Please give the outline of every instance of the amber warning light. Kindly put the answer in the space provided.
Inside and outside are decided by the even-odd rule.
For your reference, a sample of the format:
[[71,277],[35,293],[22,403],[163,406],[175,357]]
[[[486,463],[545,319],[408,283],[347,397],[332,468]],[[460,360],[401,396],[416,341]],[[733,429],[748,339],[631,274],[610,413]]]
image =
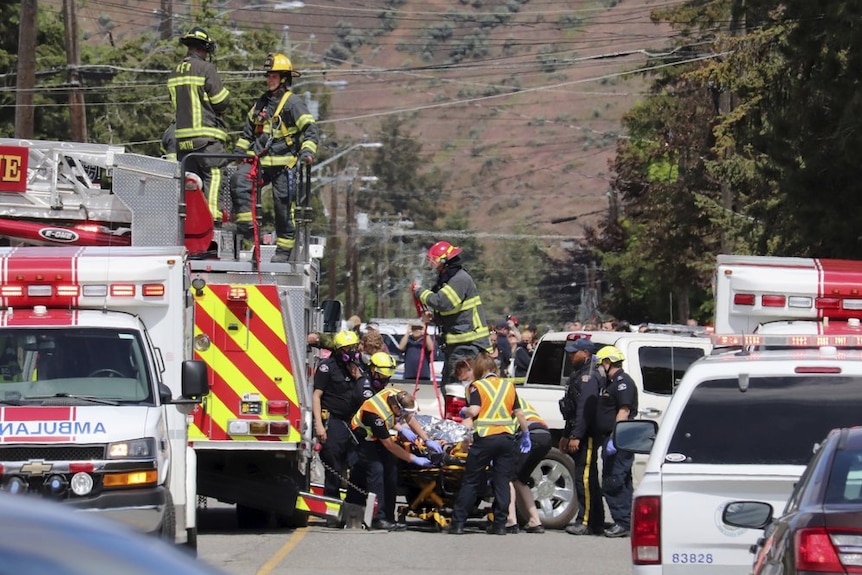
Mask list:
[[6,146],[0,146],[0,192],[26,192],[29,151],[24,147]]

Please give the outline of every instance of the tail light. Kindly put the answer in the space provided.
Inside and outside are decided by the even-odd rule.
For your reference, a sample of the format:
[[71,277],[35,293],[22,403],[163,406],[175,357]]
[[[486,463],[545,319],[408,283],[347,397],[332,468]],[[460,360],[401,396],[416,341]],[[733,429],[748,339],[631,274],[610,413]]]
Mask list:
[[660,533],[660,496],[644,496],[635,498],[632,511],[631,545],[633,563],[638,565],[657,564],[661,563],[660,547],[661,543]]
[[862,546],[862,532],[830,529],[820,527],[800,529],[795,535],[795,558],[797,571],[840,573],[862,573],[862,558],[858,552],[859,547]]
[[461,422],[462,420],[460,413],[462,408],[466,407],[466,401],[464,398],[448,395],[446,395],[444,400],[445,418],[457,422]]

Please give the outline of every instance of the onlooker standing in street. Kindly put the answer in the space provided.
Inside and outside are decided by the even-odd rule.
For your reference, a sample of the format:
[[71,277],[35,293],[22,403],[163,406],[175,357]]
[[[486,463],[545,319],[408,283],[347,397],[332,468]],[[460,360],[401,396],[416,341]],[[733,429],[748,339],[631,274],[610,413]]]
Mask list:
[[417,323],[408,326],[408,332],[403,335],[398,346],[404,356],[404,380],[410,380],[418,378],[425,380],[430,379],[430,365],[434,358],[434,345],[433,338],[426,333],[423,325]]
[[[215,66],[209,59],[216,49],[216,43],[205,29],[195,25],[179,41],[187,47],[187,54],[170,75],[167,84],[175,114],[175,127],[174,134],[175,150],[166,149],[166,153],[176,152],[176,160],[181,161],[191,153],[225,154],[225,142],[228,137],[222,117],[230,102],[230,93],[224,86]],[[225,162],[224,158],[191,157],[185,163],[185,169],[198,175],[203,183],[203,188],[214,220],[221,221],[218,199],[219,189],[221,185],[221,167]]]
[[507,320],[501,320],[495,327],[495,333],[491,335],[496,338],[498,354],[496,359],[501,371],[500,373],[504,375],[509,375],[508,371],[512,358],[512,341],[509,339],[510,335],[509,325]]
[[566,391],[560,406],[566,425],[558,447],[571,455],[575,465],[575,484],[579,507],[575,521],[566,528],[566,532],[575,535],[600,534],[604,533],[604,509],[597,465],[599,447],[602,442],[596,431],[596,413],[598,405],[598,392],[603,379],[593,361],[593,344],[588,338],[576,336],[566,342],[565,349],[574,368],[568,380]]
[[475,357],[481,352],[491,352],[490,338],[481,297],[472,277],[463,267],[460,248],[456,247],[445,241],[440,241],[431,246],[427,254],[428,262],[438,274],[437,280],[430,290],[413,284],[413,296],[429,310],[422,319],[426,322],[433,321],[439,328],[438,343],[443,344],[445,359],[441,383],[445,385],[453,380],[454,366],[458,359]]
[[616,346],[604,346],[595,356],[607,375],[605,385],[599,390],[597,418],[597,429],[604,436],[603,457],[602,490],[614,522],[604,533],[606,537],[628,537],[630,530],[633,490],[632,467],[635,455],[628,451],[617,451],[611,436],[616,422],[635,418],[638,410],[638,394],[633,379],[620,368],[625,356]]
[[521,339],[518,343],[514,352],[513,373],[513,377],[525,377],[527,373],[533,353],[535,340],[535,330],[530,327],[526,327],[521,332]]

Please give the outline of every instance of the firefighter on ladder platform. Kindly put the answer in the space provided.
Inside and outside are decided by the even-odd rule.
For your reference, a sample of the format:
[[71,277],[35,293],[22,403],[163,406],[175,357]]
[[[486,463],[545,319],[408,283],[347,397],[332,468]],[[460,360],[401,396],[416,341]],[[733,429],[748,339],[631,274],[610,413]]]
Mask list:
[[442,342],[445,359],[442,376],[442,385],[446,384],[453,380],[455,363],[460,359],[473,359],[481,352],[491,352],[490,335],[480,295],[472,277],[463,267],[461,257],[461,249],[445,241],[440,241],[431,246],[427,253],[428,264],[438,273],[437,281],[431,289],[423,288],[414,283],[412,287],[414,298],[428,309],[421,318],[426,322],[433,321],[441,329],[443,337]]
[[[179,41],[188,48],[187,54],[170,76],[167,84],[175,114],[172,138],[163,138],[165,155],[175,154],[176,160],[181,161],[190,153],[224,154],[227,137],[223,116],[230,102],[230,93],[223,85],[215,66],[209,59],[216,49],[216,43],[205,29],[195,25]],[[218,199],[223,158],[210,158],[193,156],[185,162],[185,169],[198,175],[201,179],[210,210],[215,221],[221,221]]]
[[[314,161],[319,140],[318,128],[303,99],[291,91],[292,79],[300,76],[287,56],[277,53],[268,55],[264,65],[267,89],[250,110],[242,133],[233,152],[259,157],[259,181],[272,184],[277,238],[275,253],[271,259],[272,264],[289,262],[296,238],[294,211],[296,199],[299,164],[311,165]],[[254,163],[242,162],[231,180],[234,214],[238,234],[249,241],[253,238],[255,221],[253,192]]]

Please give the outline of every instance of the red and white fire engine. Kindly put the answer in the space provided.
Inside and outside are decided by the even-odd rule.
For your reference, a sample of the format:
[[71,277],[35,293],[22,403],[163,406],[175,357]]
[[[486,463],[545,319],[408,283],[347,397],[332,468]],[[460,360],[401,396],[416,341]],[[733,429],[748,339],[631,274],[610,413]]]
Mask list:
[[[299,494],[310,491],[310,470],[313,452],[310,381],[312,357],[307,352],[306,333],[323,330],[323,306],[318,300],[319,262],[322,252],[303,232],[291,263],[268,263],[271,246],[259,246],[260,258],[235,247],[231,231],[215,229],[197,178],[181,178],[178,163],[125,152],[122,148],[104,145],[1,139],[0,234],[11,245],[104,245],[118,261],[136,251],[172,246],[183,259],[187,285],[171,287],[187,296],[186,317],[193,320],[187,339],[196,359],[208,366],[210,391],[187,417],[189,467],[193,466],[199,505],[208,497],[235,504],[240,526],[255,526],[267,522],[273,514],[282,525],[302,525],[310,513],[337,517],[340,503]],[[162,352],[180,356],[183,351],[180,346]],[[183,330],[179,317],[174,329]]]

